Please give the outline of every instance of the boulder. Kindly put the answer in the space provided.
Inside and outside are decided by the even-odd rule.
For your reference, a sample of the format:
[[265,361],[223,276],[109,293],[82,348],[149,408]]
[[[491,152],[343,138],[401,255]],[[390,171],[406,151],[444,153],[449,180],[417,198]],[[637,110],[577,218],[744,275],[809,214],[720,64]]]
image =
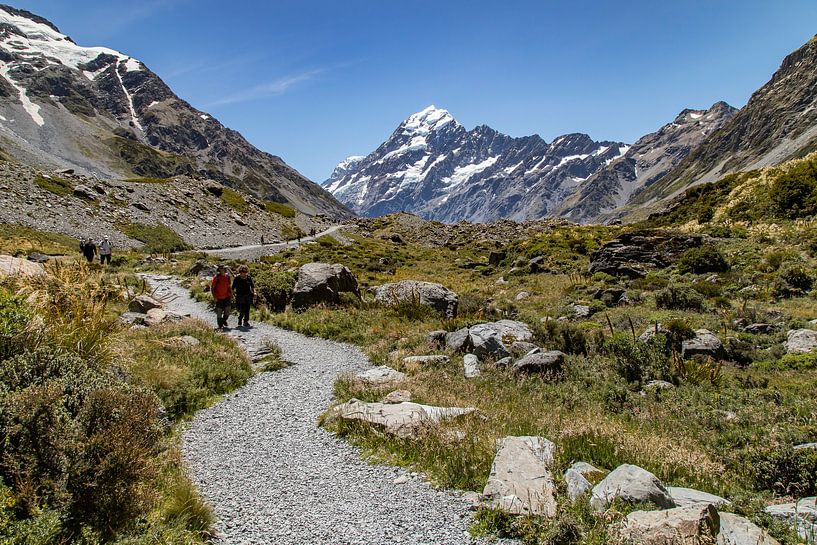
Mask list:
[[94,190],[84,185],[79,184],[79,185],[74,186],[73,191],[74,196],[84,199],[92,201],[96,201],[98,197]]
[[543,271],[543,267],[545,262],[545,256],[536,256],[528,261],[527,265],[530,272],[533,273],[537,273]]
[[643,343],[649,343],[657,334],[661,334],[666,336],[669,332],[662,324],[658,323],[657,324],[653,324],[647,327],[644,331],[638,338],[639,341]]
[[424,427],[431,426],[438,424],[444,419],[449,419],[475,412],[476,408],[442,407],[429,406],[410,402],[404,402],[396,404],[368,403],[355,399],[351,399],[345,403],[337,406],[332,409],[329,416],[330,420],[340,418],[349,421],[358,421],[382,428],[389,433],[404,438],[411,437]]
[[177,313],[166,311],[161,308],[152,308],[147,311],[144,321],[144,324],[149,327],[154,327],[165,323],[181,321],[187,317]]
[[591,310],[589,306],[586,305],[574,304],[567,305],[572,317],[579,319],[588,318],[591,314]]
[[48,262],[50,258],[46,255],[38,252],[31,252],[27,257],[28,261],[39,263],[43,263]]
[[743,328],[744,332],[752,334],[766,334],[773,333],[775,329],[776,329],[774,325],[766,323],[755,323],[746,326]]
[[791,330],[787,332],[787,342],[785,343],[786,353],[807,353],[817,348],[817,330],[807,329],[798,329],[796,330]]
[[16,276],[29,277],[45,275],[46,271],[42,264],[6,255],[0,255],[0,277],[7,276]]
[[490,251],[488,258],[488,264],[494,266],[499,265],[507,256],[506,252],[502,251]]
[[775,518],[785,520],[805,541],[817,536],[817,506],[815,497],[810,497],[801,499],[796,502],[767,506],[764,511]]
[[511,365],[513,361],[513,357],[507,356],[509,357],[501,358],[502,359],[496,361],[495,364],[498,368],[506,368]]
[[717,537],[717,545],[779,545],[779,542],[773,538],[763,529],[743,517],[730,513],[720,512],[720,531]]
[[304,308],[321,303],[336,304],[340,302],[339,293],[344,292],[350,292],[360,297],[357,280],[348,268],[340,264],[329,265],[325,263],[316,262],[306,264],[300,267],[292,298],[292,307],[297,308]]
[[384,386],[393,384],[404,380],[406,376],[405,374],[387,366],[379,366],[354,375],[354,380],[364,386]]
[[470,346],[470,342],[469,329],[466,327],[446,334],[445,343],[447,348],[455,352],[459,352],[467,350]]
[[444,346],[446,344],[446,340],[448,333],[444,330],[436,330],[428,333],[426,338],[428,343],[433,346],[440,347]]
[[627,516],[620,533],[625,542],[637,545],[710,545],[714,543],[720,528],[720,519],[717,511],[712,505],[706,504],[687,507],[679,507],[666,510],[652,511],[634,511]]
[[410,280],[399,282],[385,284],[374,288],[375,300],[382,304],[392,306],[402,302],[408,302],[415,301],[420,304],[431,308],[447,319],[457,318],[458,295],[440,284]]
[[476,355],[472,354],[466,354],[463,361],[464,365],[464,374],[465,378],[474,378],[480,376],[479,361]]
[[138,295],[128,303],[128,309],[130,312],[146,314],[150,310],[156,308],[162,308],[162,303],[148,295]]
[[722,343],[719,338],[710,331],[705,329],[699,329],[695,331],[695,336],[691,339],[686,340],[682,342],[681,354],[684,359],[688,359],[697,355],[708,356],[717,359],[725,359],[726,353]]
[[422,356],[407,356],[402,359],[403,364],[410,368],[417,367],[417,368],[430,366],[447,364],[451,359],[445,355],[424,355]]
[[202,261],[196,261],[191,267],[188,271],[190,275],[196,276],[200,278],[206,278],[210,279],[217,274],[217,266],[213,264]]
[[533,335],[526,323],[507,319],[475,325],[469,329],[470,345],[473,349],[473,353],[481,359],[488,357],[500,359],[511,354],[507,346],[519,341],[529,341]]
[[601,291],[598,297],[606,306],[610,307],[614,307],[620,303],[622,298],[625,294],[625,289],[617,287],[614,287]]
[[524,291],[520,291],[515,297],[516,302],[517,301],[521,301],[526,299],[530,296],[529,292]]
[[675,389],[677,387],[675,385],[669,382],[661,380],[649,380],[643,387],[643,391],[669,390]]
[[145,323],[146,314],[137,312],[132,312],[128,311],[120,315],[118,319],[119,322],[126,325],[144,325]]
[[718,507],[729,505],[729,501],[716,495],[689,488],[679,487],[666,487],[666,489],[675,503],[679,507],[686,507],[709,504]]
[[591,502],[592,507],[598,512],[603,512],[612,501],[618,498],[630,503],[636,503],[644,501],[650,501],[663,508],[670,508],[675,507],[674,501],[660,480],[651,473],[635,465],[624,464],[618,467],[593,488]]
[[395,390],[386,395],[382,400],[383,403],[388,404],[396,404],[411,401],[412,396],[410,391],[406,390]]
[[536,345],[532,343],[525,341],[516,341],[511,344],[510,349],[511,353],[518,356],[527,355],[531,353],[541,351],[541,349]]
[[808,449],[817,450],[817,442],[813,442],[811,443],[806,443],[800,444],[793,446],[793,450],[801,450]]
[[552,442],[542,437],[524,436],[517,437],[511,436],[498,440],[498,449],[494,459],[488,481],[483,492],[486,501],[493,507],[515,515],[534,515],[552,517],[556,515],[555,483],[549,468],[553,461],[556,447]]
[[575,501],[586,492],[592,488],[591,482],[587,479],[586,475],[596,474],[601,475],[602,471],[588,463],[582,462],[576,462],[564,473],[564,478],[567,488],[568,496],[571,501]]
[[590,254],[590,264],[588,270],[590,274],[602,272],[616,276],[636,278],[645,276],[649,269],[662,269],[672,264],[688,249],[701,246],[705,238],[700,235],[673,235],[661,233],[642,233],[634,232],[625,234],[607,243],[598,250]]
[[562,371],[565,355],[562,351],[549,351],[547,352],[540,352],[527,355],[519,359],[513,364],[512,369],[515,374],[542,374],[552,378],[558,377]]

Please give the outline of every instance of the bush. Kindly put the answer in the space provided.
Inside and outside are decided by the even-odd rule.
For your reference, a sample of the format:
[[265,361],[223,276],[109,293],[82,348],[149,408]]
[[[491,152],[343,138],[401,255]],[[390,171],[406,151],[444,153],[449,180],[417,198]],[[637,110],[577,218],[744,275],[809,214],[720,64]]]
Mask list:
[[702,310],[704,306],[704,297],[692,288],[684,286],[669,286],[656,293],[655,298],[657,308],[661,309],[678,310]]
[[27,346],[31,345],[31,340],[26,333],[31,317],[31,312],[21,300],[0,288],[0,361],[20,352]]
[[775,280],[773,289],[775,296],[784,298],[802,295],[811,290],[814,282],[814,278],[802,265],[796,264],[789,264],[784,266],[779,270]]
[[135,223],[118,223],[117,226],[123,233],[129,237],[144,243],[143,250],[148,253],[167,253],[188,250],[189,246],[175,231],[161,224],[150,225]]
[[758,488],[771,490],[780,495],[791,495],[796,497],[813,496],[817,491],[817,450],[811,449],[800,449],[796,450],[789,446],[783,447],[759,449],[748,453],[746,461],[748,471]]
[[778,362],[777,367],[784,370],[790,369],[799,370],[813,369],[817,368],[817,353],[813,352],[807,353],[797,353],[785,354]]
[[249,205],[243,195],[237,191],[225,187],[220,196],[221,201],[241,214],[245,214],[249,209]]
[[689,248],[680,258],[677,265],[678,271],[683,274],[690,273],[699,274],[713,272],[724,272],[729,270],[730,266],[721,252],[713,246],[708,245],[697,248]]
[[598,330],[589,333],[590,339],[586,331],[577,325],[566,322],[554,320],[547,321],[538,323],[533,326],[533,342],[542,346],[546,346],[552,350],[559,350],[566,353],[587,355],[594,346],[600,346],[603,342],[603,334]]
[[671,380],[669,361],[666,351],[667,341],[663,334],[658,334],[648,343],[641,342],[633,339],[631,335],[619,331],[604,341],[604,351],[613,361],[614,368],[618,374],[628,382],[641,382],[647,380]]
[[270,213],[276,214],[282,216],[286,218],[293,218],[297,215],[295,209],[291,207],[284,204],[279,203],[270,201],[264,201],[264,205],[266,210]]
[[814,192],[817,188],[817,170],[813,161],[804,161],[797,164],[776,178],[770,188],[769,197],[777,215],[785,218],[794,219],[813,215],[817,210],[817,196]]
[[254,275],[254,279],[257,293],[262,299],[265,304],[273,311],[280,312],[284,310],[290,299],[294,290],[296,278],[293,273],[272,271],[267,269],[260,271]]

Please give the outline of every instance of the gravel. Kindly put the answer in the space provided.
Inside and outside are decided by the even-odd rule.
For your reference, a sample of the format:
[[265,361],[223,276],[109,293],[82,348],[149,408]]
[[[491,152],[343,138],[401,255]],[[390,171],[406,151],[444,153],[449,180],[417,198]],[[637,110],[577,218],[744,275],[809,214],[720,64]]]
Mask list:
[[[305,336],[261,323],[248,330],[232,329],[229,333],[245,346],[251,355],[261,350],[269,341],[276,343],[291,366],[280,371],[259,373],[243,388],[224,398],[221,402],[198,413],[183,434],[183,453],[191,478],[217,515],[215,544],[371,544],[432,545],[478,543],[466,533],[471,522],[469,502],[456,493],[435,490],[420,475],[395,467],[363,461],[360,451],[317,426],[317,417],[331,405],[334,379],[341,373],[355,372],[372,367],[364,354],[354,346]],[[146,275],[158,297],[166,301],[168,309],[215,323],[214,316],[204,304],[193,301],[174,277]]]

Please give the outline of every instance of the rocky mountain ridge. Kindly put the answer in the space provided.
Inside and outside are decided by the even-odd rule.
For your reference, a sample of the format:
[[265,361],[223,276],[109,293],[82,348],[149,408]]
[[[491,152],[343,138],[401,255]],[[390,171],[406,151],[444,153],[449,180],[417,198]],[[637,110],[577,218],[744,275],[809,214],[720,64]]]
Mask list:
[[566,134],[549,143],[536,135],[518,138],[507,136],[485,125],[467,131],[447,110],[431,106],[406,119],[381,146],[364,158],[352,157],[341,163],[323,186],[358,214],[374,216],[405,210],[430,219],[448,222],[462,220],[488,222],[504,218],[516,220],[544,217],[580,183],[627,151],[628,146],[620,142],[596,142],[584,134]]
[[168,177],[181,175],[215,179],[226,185],[242,189],[262,199],[288,204],[308,214],[324,213],[340,218],[350,216],[349,211],[324,190],[301,175],[280,158],[255,148],[237,132],[225,127],[210,115],[195,108],[177,96],[161,79],[138,60],[108,48],[79,46],[47,20],[25,11],[0,4],[0,148],[23,163],[51,168],[69,168],[102,178],[126,178],[135,176]]

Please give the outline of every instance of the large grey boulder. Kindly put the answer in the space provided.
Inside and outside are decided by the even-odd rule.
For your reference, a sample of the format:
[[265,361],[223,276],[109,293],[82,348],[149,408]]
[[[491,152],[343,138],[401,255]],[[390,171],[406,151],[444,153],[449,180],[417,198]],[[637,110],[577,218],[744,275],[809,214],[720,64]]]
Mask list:
[[671,235],[660,233],[639,233],[635,232],[625,234],[607,243],[598,250],[590,254],[589,273],[603,272],[616,276],[624,276],[632,278],[642,277],[646,275],[649,269],[659,269],[667,267],[678,259],[683,252],[690,248],[701,246],[704,240],[701,235]]
[[787,342],[785,343],[786,353],[807,353],[817,348],[817,330],[807,329],[798,329],[796,330],[791,330],[787,332]]
[[710,545],[715,542],[720,528],[720,518],[716,509],[710,504],[696,506],[672,508],[667,510],[651,511],[636,511],[629,514],[626,518],[620,533],[625,542],[635,545]]
[[364,386],[375,386],[377,387],[391,385],[405,379],[405,374],[387,366],[379,366],[354,375],[354,381]]
[[716,495],[694,489],[681,487],[665,487],[677,506],[682,507],[710,504],[718,507],[731,504],[728,500]]
[[316,262],[305,264],[299,268],[298,275],[292,298],[292,307],[297,308],[304,308],[322,303],[335,304],[340,302],[339,293],[344,292],[350,292],[360,297],[360,293],[357,280],[348,268],[340,264],[329,265],[325,263]]
[[461,352],[470,348],[470,343],[469,328],[466,327],[446,334],[445,341],[446,348],[455,352]]
[[795,502],[773,505],[766,507],[764,511],[773,517],[784,520],[805,540],[812,539],[817,536],[817,506],[815,497],[808,497]]
[[635,465],[623,464],[612,471],[609,475],[593,488],[591,502],[592,507],[598,512],[604,511],[611,502],[617,498],[630,503],[636,503],[644,501],[649,501],[663,508],[670,508],[675,507],[675,503],[660,480],[651,473]]
[[150,310],[156,308],[162,308],[162,303],[150,296],[146,295],[138,295],[128,303],[128,309],[130,312],[146,314]]
[[535,515],[549,517],[555,516],[557,506],[555,496],[556,487],[551,473],[548,468],[552,464],[556,447],[552,442],[542,437],[524,436],[515,437],[511,436],[498,440],[498,449],[494,459],[488,481],[483,492],[484,497],[494,507],[515,515]]
[[42,264],[22,259],[7,255],[0,255],[0,277],[7,276],[17,276],[26,277],[41,276],[47,274]]
[[743,517],[730,513],[720,512],[720,531],[717,537],[717,545],[779,545],[779,542],[770,536],[766,531]]
[[333,408],[328,416],[330,421],[338,418],[349,421],[358,421],[384,429],[388,433],[404,438],[413,436],[423,428],[438,424],[444,419],[449,419],[475,412],[476,408],[443,407],[429,406],[411,402],[406,402],[394,404],[376,403],[368,403],[356,399],[352,399]]
[[682,342],[681,352],[683,359],[688,359],[698,355],[711,357],[717,359],[722,359],[726,357],[726,353],[722,343],[719,338],[710,331],[706,329],[695,330],[695,336],[691,339],[686,340]]
[[593,487],[587,476],[590,475],[601,475],[602,471],[588,463],[584,462],[576,462],[564,473],[564,478],[567,488],[568,496],[571,501],[575,501]]
[[491,358],[496,360],[510,355],[510,346],[516,341],[529,341],[533,335],[526,323],[505,319],[503,320],[474,325],[468,331],[468,341],[466,345],[479,359]]
[[447,319],[457,318],[458,295],[452,291],[439,284],[412,280],[406,280],[400,282],[384,284],[374,288],[375,298],[379,303],[390,306],[403,302],[415,301],[420,304],[431,308]]
[[512,367],[513,372],[517,374],[540,374],[552,378],[556,378],[561,375],[565,356],[564,352],[558,351],[549,351],[545,352],[538,352],[526,355],[515,362]]
[[202,261],[196,261],[191,267],[188,271],[190,275],[196,276],[200,278],[210,278],[214,277],[217,273],[217,266],[213,264]]

